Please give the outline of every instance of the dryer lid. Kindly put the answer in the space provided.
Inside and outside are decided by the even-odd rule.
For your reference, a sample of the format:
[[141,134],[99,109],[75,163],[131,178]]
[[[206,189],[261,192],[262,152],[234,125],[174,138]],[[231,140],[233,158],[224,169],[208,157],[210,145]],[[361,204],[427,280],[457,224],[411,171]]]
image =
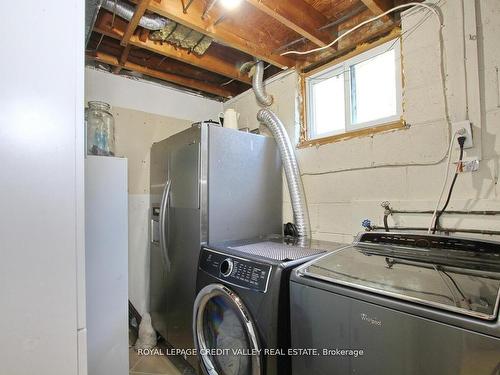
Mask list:
[[298,274],[393,297],[487,320],[495,320],[498,314],[500,295],[500,243],[478,241],[436,236],[425,236],[409,234],[384,234],[386,238],[380,238],[381,233],[368,233],[375,236],[361,237],[351,246],[326,255],[307,264],[299,270]]

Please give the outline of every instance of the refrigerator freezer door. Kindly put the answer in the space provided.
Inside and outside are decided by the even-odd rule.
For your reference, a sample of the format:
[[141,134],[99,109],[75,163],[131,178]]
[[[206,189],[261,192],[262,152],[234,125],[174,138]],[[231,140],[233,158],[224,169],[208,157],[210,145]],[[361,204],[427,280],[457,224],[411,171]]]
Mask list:
[[[200,179],[201,163],[206,159],[201,154],[200,142],[206,128],[194,127],[153,145],[151,155],[151,200],[152,208],[161,206],[162,200],[164,204],[162,225],[159,232],[166,234],[160,244],[152,242],[150,257],[151,272],[150,277],[150,310],[154,327],[172,346],[182,349],[194,348],[191,331],[192,311],[195,295],[196,270],[201,243],[201,227],[200,216],[203,209],[200,203]],[[170,184],[170,195],[162,199],[167,186],[167,180]]]

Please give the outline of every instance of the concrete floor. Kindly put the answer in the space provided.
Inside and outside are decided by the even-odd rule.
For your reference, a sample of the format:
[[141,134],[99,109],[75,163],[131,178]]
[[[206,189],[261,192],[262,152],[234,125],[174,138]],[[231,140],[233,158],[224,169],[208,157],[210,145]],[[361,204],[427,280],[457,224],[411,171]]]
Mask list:
[[139,356],[132,346],[129,350],[129,375],[180,375],[181,373],[167,357],[163,355],[143,355]]
[[[137,338],[134,330],[129,329],[129,375],[196,375],[192,368],[190,368],[182,358],[173,357],[171,358],[167,356],[158,354],[144,355],[139,355],[134,349],[134,344]],[[157,353],[161,352],[165,353],[165,347],[163,341],[158,347],[161,351],[156,351],[152,350],[152,353]]]

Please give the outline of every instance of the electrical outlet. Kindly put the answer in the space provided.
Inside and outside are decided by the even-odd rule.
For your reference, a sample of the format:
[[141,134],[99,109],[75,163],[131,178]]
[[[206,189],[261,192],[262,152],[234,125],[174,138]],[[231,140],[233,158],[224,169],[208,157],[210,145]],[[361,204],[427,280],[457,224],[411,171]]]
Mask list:
[[[462,129],[466,130],[465,131],[464,134],[457,134],[456,139],[460,136],[465,136],[466,138],[464,145],[464,149],[472,148],[473,146],[473,139],[471,125],[470,121],[462,121],[458,122],[452,123],[452,132],[454,133]],[[459,148],[459,145],[457,141],[455,143],[455,148]]]
[[[459,173],[474,172],[478,170],[479,170],[480,161],[477,159],[471,159],[469,160],[463,160],[461,164],[461,169],[460,167]],[[455,165],[457,164],[459,163],[455,163]]]

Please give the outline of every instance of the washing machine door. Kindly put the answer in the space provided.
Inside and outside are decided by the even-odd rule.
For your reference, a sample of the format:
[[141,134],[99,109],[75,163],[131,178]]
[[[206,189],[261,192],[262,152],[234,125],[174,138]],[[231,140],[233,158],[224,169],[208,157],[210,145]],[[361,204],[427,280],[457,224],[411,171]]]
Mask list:
[[239,297],[229,288],[221,284],[210,284],[200,291],[195,301],[193,319],[193,331],[202,369],[206,375],[262,375],[261,354],[256,327],[247,309]]

